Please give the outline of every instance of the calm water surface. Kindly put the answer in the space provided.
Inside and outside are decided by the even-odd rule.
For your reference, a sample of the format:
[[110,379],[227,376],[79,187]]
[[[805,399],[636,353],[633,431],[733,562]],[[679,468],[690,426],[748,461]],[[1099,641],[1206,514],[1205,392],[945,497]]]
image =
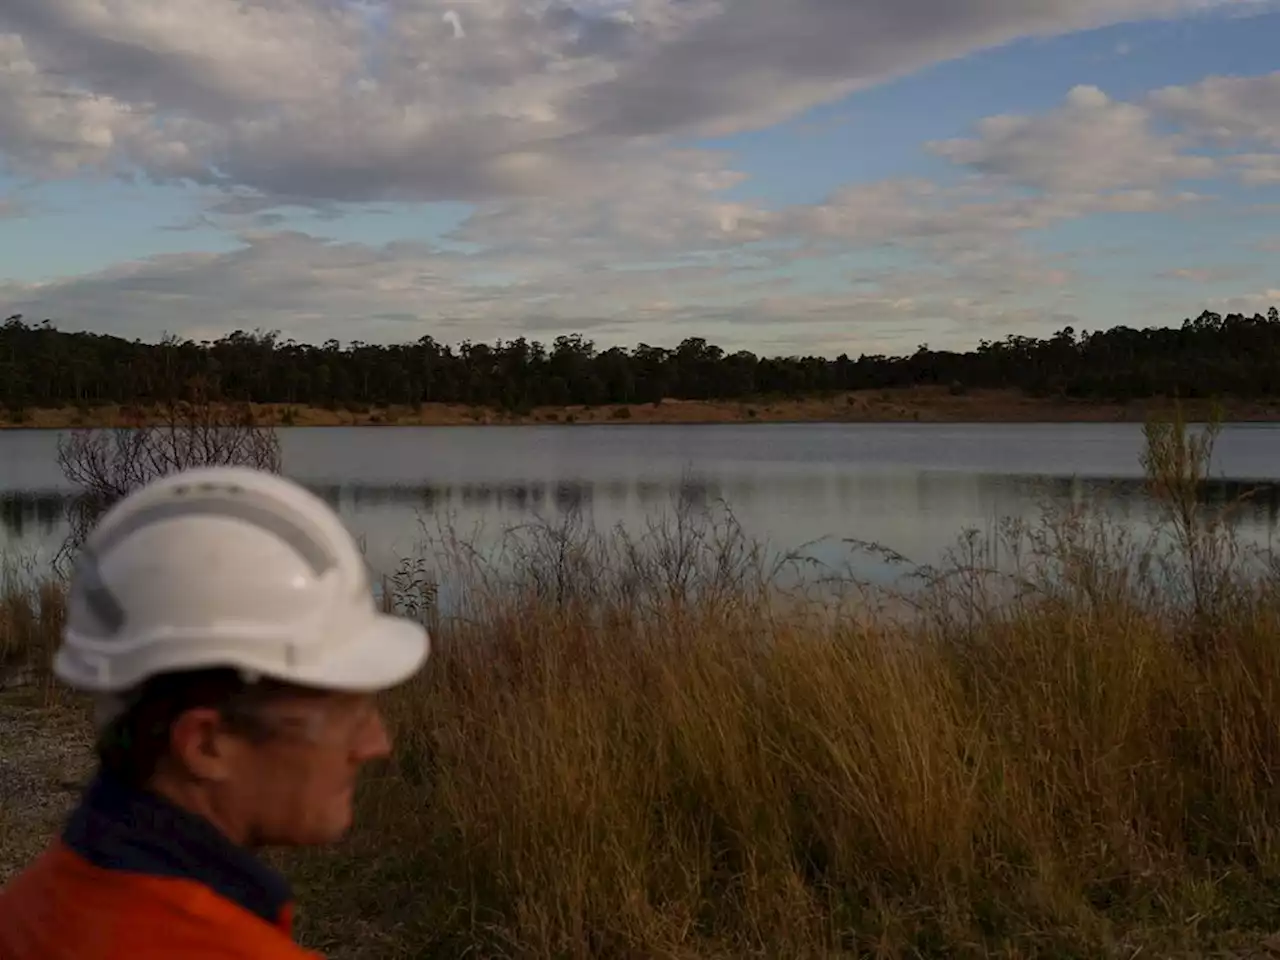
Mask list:
[[[563,426],[444,428],[282,428],[284,471],[329,499],[364,540],[373,567],[386,573],[422,546],[424,533],[445,520],[482,538],[507,525],[539,517],[553,520],[568,508],[583,508],[597,525],[640,528],[648,518],[670,510],[681,488],[702,500],[725,500],[749,533],[783,549],[827,538],[808,552],[831,561],[849,556],[842,537],[881,542],[920,562],[936,561],[966,528],[990,531],[1004,518],[1036,519],[1046,503],[1092,503],[1121,521],[1146,527],[1153,513],[1141,485],[1141,427],[1135,424],[974,425],[871,424],[867,425]],[[70,489],[57,469],[55,431],[0,431],[0,551],[45,563],[64,535],[63,512]],[[1213,471],[1220,497],[1261,485],[1241,516],[1242,532],[1253,542],[1269,544],[1280,509],[1280,427],[1268,425],[1229,425],[1219,440]],[[867,556],[857,573],[883,580],[889,571]]]

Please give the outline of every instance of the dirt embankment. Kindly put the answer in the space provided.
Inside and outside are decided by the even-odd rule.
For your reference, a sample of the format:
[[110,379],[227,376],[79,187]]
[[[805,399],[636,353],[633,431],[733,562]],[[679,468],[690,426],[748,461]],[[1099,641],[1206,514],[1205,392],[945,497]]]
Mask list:
[[[763,399],[752,401],[697,401],[668,399],[656,404],[612,404],[593,407],[573,406],[541,407],[519,414],[484,407],[448,404],[330,409],[304,405],[253,404],[253,410],[260,423],[281,426],[344,426],[417,425],[440,426],[543,424],[662,424],[940,422],[1140,422],[1153,412],[1171,409],[1171,401],[1153,400],[1119,404],[1030,397],[1011,390],[977,390],[954,395],[947,388],[914,388],[855,392],[805,399]],[[0,427],[54,428],[122,426],[137,421],[119,407],[32,409],[19,421],[0,414]],[[1280,423],[1279,397],[1258,401],[1228,401],[1221,404],[1226,420]],[[1183,405],[1190,420],[1201,420],[1209,415],[1210,403],[1192,402]],[[144,423],[155,420],[144,413]]]

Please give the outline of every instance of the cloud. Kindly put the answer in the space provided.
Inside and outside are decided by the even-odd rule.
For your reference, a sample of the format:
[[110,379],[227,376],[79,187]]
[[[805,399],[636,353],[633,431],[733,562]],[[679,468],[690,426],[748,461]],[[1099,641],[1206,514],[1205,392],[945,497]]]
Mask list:
[[600,262],[717,247],[765,239],[777,233],[777,216],[753,204],[723,200],[720,194],[744,181],[746,176],[730,168],[725,157],[709,151],[667,149],[602,159],[570,192],[556,196],[521,198],[481,206],[449,239],[484,245],[492,253],[534,249],[569,257],[580,253]]
[[1165,87],[1152,92],[1147,99],[1153,111],[1165,121],[1180,125],[1189,134],[1221,148],[1254,148],[1254,152],[1247,152],[1231,156],[1229,160],[1236,170],[1238,179],[1247,186],[1267,186],[1280,184],[1280,152],[1256,152],[1258,147],[1280,148],[1280,71],[1259,76],[1209,77],[1193,85]]
[[1212,176],[1216,168],[1211,158],[1186,154],[1187,138],[1153,132],[1150,111],[1139,105],[1115,101],[1096,86],[1074,86],[1059,109],[1038,117],[1004,115],[987,118],[979,123],[976,138],[933,142],[928,147],[937,154],[1001,182],[1062,194],[1093,194],[1121,188],[1152,187],[1168,182]]
[[1265,75],[1248,77],[1210,77],[1193,85],[1164,87],[1151,93],[1148,99],[1153,109],[1166,119],[1179,124],[1196,135],[1222,144],[1257,143],[1280,147],[1280,71]]
[[823,0],[631,0],[630,4],[570,7],[560,0],[490,0],[458,6],[451,20],[436,0],[295,0],[210,4],[202,0],[7,0],[0,8],[0,148],[9,166],[27,175],[60,177],[139,170],[157,180],[246,188],[273,196],[335,201],[481,199],[567,192],[618,151],[673,135],[755,128],[856,88],[1021,37],[1048,35],[1104,23],[1232,5],[1230,0]]
[[1209,301],[1210,308],[1226,313],[1240,313],[1251,315],[1258,313],[1265,313],[1272,306],[1280,307],[1280,288],[1271,288],[1255,293],[1245,293]]
[[[627,342],[679,340],[693,326],[723,343],[791,349],[899,350],[920,341],[961,346],[1011,325],[1060,326],[1079,310],[1068,260],[1028,250],[1027,234],[1100,213],[1154,213],[1204,201],[1183,183],[1229,168],[1249,183],[1271,183],[1273,159],[1259,147],[1218,161],[1194,152],[1212,129],[1267,131],[1267,106],[1252,83],[1171,89],[1129,104],[1082,85],[1044,116],[991,116],[966,136],[929,145],[966,175],[950,184],[902,178],[847,186],[816,203],[776,208],[732,196],[745,177],[723,153],[675,146],[678,136],[755,128],[864,85],[1011,40],[1137,17],[1173,15],[1222,4],[1174,0],[639,0],[571,7],[557,0],[496,0],[450,5],[428,0],[253,0],[209,6],[204,0],[8,0],[0,6],[0,162],[36,179],[141,173],[157,181],[193,181],[205,208],[173,229],[221,227],[240,239],[232,252],[161,255],[43,284],[0,283],[0,301],[25,313],[143,338],[165,330],[202,336],[261,326],[303,339],[404,340],[428,332],[453,340],[585,331]],[[305,206],[317,219],[342,216],[348,202],[469,200],[473,212],[441,245],[341,243],[283,227],[300,221],[285,210]],[[1175,116],[1186,132],[1161,126]]]
[[[892,248],[927,250],[931,256],[966,253],[985,246],[1008,246],[1021,234],[1099,213],[1151,213],[1169,210],[1205,199],[1192,191],[1167,189],[1171,181],[1212,171],[1212,160],[1180,154],[1181,140],[1151,133],[1143,109],[1111,101],[1099,91],[1077,88],[1059,111],[1018,122],[1016,135],[950,142],[933,148],[958,162],[974,164],[976,152],[985,154],[975,176],[954,187],[919,179],[893,179],[848,186],[819,203],[776,209],[724,199],[724,192],[745,181],[722,154],[705,150],[653,149],[601,160],[571,193],[483,203],[449,238],[482,245],[489,253],[537,252],[582,257],[597,264],[721,250],[762,240],[796,244],[806,257],[837,250]],[[1075,158],[1092,153],[1099,138],[1110,146],[1103,159],[1089,164]],[[1009,118],[992,118],[979,124],[981,132],[1009,126]],[[1019,188],[1033,182],[1041,188],[1034,194]],[[257,209],[252,199],[243,209]]]
[[[410,322],[459,338],[488,339],[509,333],[533,317],[555,317],[560,331],[591,327],[622,312],[665,316],[676,311],[655,308],[658,290],[651,277],[629,272],[605,274],[547,256],[470,257],[419,243],[396,242],[379,246],[334,242],[294,231],[244,233],[239,247],[231,252],[167,254],[118,265],[93,274],[33,284],[0,283],[0,299],[10,311],[44,315],[129,336],[153,336],[162,329],[182,333],[197,323],[202,329],[275,328],[311,341],[330,337],[403,340],[414,335]],[[721,267],[662,270],[663,280],[694,300],[725,274]]]
[[1233,267],[1215,267],[1213,268],[1178,268],[1162,271],[1156,275],[1159,279],[1180,280],[1204,284],[1232,279],[1240,276],[1251,271]]
[[733,255],[676,265],[611,267],[580,258],[525,251],[486,256],[466,255],[414,242],[378,246],[334,242],[292,231],[244,234],[241,246],[232,252],[168,254],[114,266],[97,273],[33,284],[0,283],[0,299],[9,311],[129,337],[155,338],[161,331],[201,337],[260,327],[313,343],[326,340],[406,341],[427,333],[452,342],[527,335],[545,338],[578,330],[624,342],[676,343],[694,329],[728,346],[761,347],[762,337],[793,350],[821,341],[838,350],[903,349],[927,327],[931,342],[968,343],[1015,314],[1024,321],[1061,314],[1070,302],[1066,271],[1018,251],[978,251],[951,264],[910,260],[894,270],[856,273],[834,262],[826,264],[823,290],[813,291],[785,276],[786,256],[760,264],[739,264]]
[[[1068,260],[1032,253],[1025,234],[1098,213],[1150,213],[1198,202],[1199,194],[1167,188],[1180,162],[1175,151],[1106,97],[1076,93],[1062,109],[1032,120],[1017,134],[1015,156],[1036,158],[1087,134],[1077,107],[1100,124],[1166,155],[1120,176],[1107,170],[1084,181],[1041,172],[1034,194],[1002,169],[985,169],[954,185],[898,178],[846,187],[817,203],[770,209],[724,196],[744,180],[721,152],[655,146],[601,159],[570,193],[511,197],[482,202],[445,240],[470,245],[471,254],[423,243],[343,244],[281,228],[275,199],[242,190],[222,192],[197,223],[236,224],[242,246],[228,253],[171,254],[119,265],[92,275],[35,284],[0,284],[0,298],[9,308],[133,336],[152,336],[163,330],[204,337],[246,326],[278,329],[299,339],[405,340],[429,331],[446,339],[489,339],[523,333],[547,337],[579,330],[628,341],[675,342],[691,327],[726,344],[798,349],[822,343],[836,350],[904,349],[925,338],[936,346],[969,344],[1009,323],[1058,326],[1077,309]],[[978,144],[994,158],[1013,141],[983,137],[984,123],[976,140],[962,142],[963,163]],[[860,254],[892,254],[893,269],[854,267]],[[338,208],[323,203],[316,213],[330,216]]]
[[820,204],[791,208],[778,216],[775,229],[813,242],[830,241],[844,248],[905,247],[926,250],[931,256],[966,257],[977,251],[1018,245],[1023,234],[1099,213],[1155,213],[1202,201],[1201,195],[1186,190],[1170,193],[1144,187],[1100,193],[1026,193],[1006,190],[997,182],[943,186],[925,180],[890,180],[844,188]]
[[1181,14],[1222,4],[1150,0],[874,0],[852,4],[843,0],[795,0],[789,4],[765,0],[732,0],[688,18],[688,26],[624,63],[614,76],[584,92],[584,115],[590,124],[615,133],[724,133],[771,124],[802,108],[931,64],[1029,36],[1042,36],[1137,18]]
[[1248,186],[1263,186],[1280,184],[1280,154],[1243,154],[1231,158],[1231,162],[1239,168],[1239,179]]

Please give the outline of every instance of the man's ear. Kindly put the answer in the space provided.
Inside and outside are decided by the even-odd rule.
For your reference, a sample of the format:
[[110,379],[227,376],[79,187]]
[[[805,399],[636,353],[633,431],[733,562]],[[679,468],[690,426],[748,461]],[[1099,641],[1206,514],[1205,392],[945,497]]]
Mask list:
[[219,782],[230,778],[237,743],[227,730],[218,710],[201,706],[184,711],[173,722],[170,729],[170,757],[191,776],[200,780]]

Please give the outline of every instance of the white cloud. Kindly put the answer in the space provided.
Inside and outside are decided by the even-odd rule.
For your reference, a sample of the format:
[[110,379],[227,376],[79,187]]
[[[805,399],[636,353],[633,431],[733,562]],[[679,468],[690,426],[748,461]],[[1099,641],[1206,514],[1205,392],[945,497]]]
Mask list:
[[451,341],[530,335],[544,339],[578,330],[628,343],[641,341],[675,343],[693,329],[726,345],[758,348],[766,339],[796,348],[819,337],[840,349],[857,350],[921,339],[917,331],[928,330],[931,343],[951,330],[957,343],[970,342],[1002,318],[1055,316],[1069,304],[1068,273],[1021,250],[975,252],[952,263],[926,262],[856,278],[832,266],[827,291],[815,293],[735,264],[732,257],[684,266],[618,269],[549,252],[471,257],[406,242],[380,246],[335,243],[296,233],[245,234],[241,248],[229,253],[171,254],[119,265],[99,273],[36,284],[0,283],[0,301],[10,310],[130,336],[152,337],[165,330],[191,336],[214,336],[239,328],[280,329],[285,335],[317,343],[327,338],[402,341],[427,333]]
[[366,0],[364,5],[317,0],[209,4],[204,0],[5,0],[0,14],[0,150],[16,169],[46,177],[140,168],[153,177],[249,187],[274,195],[339,200],[484,198],[565,191],[589,176],[602,155],[670,134],[756,127],[863,85],[1023,36],[1052,34],[1103,23],[1233,4],[1233,0],[849,0],[642,0],[601,8],[574,8],[558,0],[488,0],[458,8],[459,33],[435,0]]
[[[332,242],[297,232],[241,229],[242,248],[227,254],[173,254],[121,265],[93,275],[34,285],[0,284],[0,301],[24,312],[107,327],[130,336],[154,336],[160,329],[201,335],[260,325],[310,342],[328,339],[405,340],[429,331],[447,339],[488,339],[525,333],[544,338],[581,329],[624,341],[675,342],[692,326],[725,344],[796,349],[822,344],[837,350],[904,349],[924,339],[937,346],[963,346],[1010,323],[1059,328],[1075,310],[1072,270],[1025,247],[1025,233],[1096,213],[1165,211],[1200,199],[1196,194],[1162,189],[1180,160],[1167,143],[1165,158],[1122,176],[1107,172],[1082,181],[1041,173],[1041,191],[1029,195],[994,168],[951,187],[920,180],[891,180],[843,188],[821,203],[771,210],[722,197],[743,180],[723,156],[708,151],[653,149],[624,157],[604,156],[573,192],[484,202],[449,238],[480,245],[480,254],[464,255],[413,242],[376,246]],[[1053,156],[1037,139],[1060,147],[1072,137],[1085,137],[1077,92],[1062,110],[1031,121],[1017,136],[1017,157]],[[896,268],[852,277],[829,258],[887,249],[895,251]],[[267,202],[249,192],[223,196],[214,215],[226,222],[250,223]],[[1105,98],[1083,97],[1084,104],[1105,128],[1124,110]],[[821,294],[804,288],[785,269],[803,262],[823,277]],[[1144,121],[1117,125],[1154,152]]]
[[1280,154],[1245,154],[1232,157],[1232,163],[1238,167],[1240,180],[1247,185],[1254,186],[1280,185]]
[[[1280,71],[1259,76],[1209,77],[1193,85],[1165,87],[1152,92],[1148,99],[1154,111],[1165,120],[1181,125],[1191,134],[1222,148],[1280,148]],[[1229,157],[1240,181],[1247,186],[1268,186],[1280,184],[1280,152],[1264,153],[1255,151]]]
[[98,273],[37,284],[0,283],[0,301],[17,312],[46,314],[73,323],[84,321],[128,335],[154,335],[158,330],[277,328],[309,341],[328,338],[406,339],[430,330],[455,338],[488,339],[540,323],[562,332],[595,326],[622,313],[663,317],[673,312],[654,307],[658,291],[679,288],[683,296],[694,299],[712,289],[706,282],[723,278],[724,268],[708,267],[662,271],[664,286],[655,287],[652,274],[591,270],[551,256],[472,257],[436,250],[425,244],[400,242],[378,246],[334,242],[293,232],[244,234],[241,247],[231,252],[170,254],[118,265]]
[[185,147],[157,135],[146,116],[127,103],[106,94],[94,95],[69,90],[37,65],[26,42],[20,35],[0,33],[0,152],[16,170],[51,177],[65,177],[110,169],[113,154],[123,140],[129,143],[135,156],[158,177],[181,167]]
[[1189,191],[1168,192],[1145,187],[1098,193],[1073,192],[1028,194],[1001,189],[997,177],[991,182],[973,182],[949,188],[923,180],[891,180],[845,188],[821,204],[791,208],[776,219],[776,229],[816,241],[833,241],[844,247],[898,247],[926,249],[931,256],[964,257],[989,249],[1004,249],[1019,242],[1025,233],[1099,213],[1151,213],[1170,210],[1204,199]]
[[776,216],[754,205],[724,200],[719,195],[746,178],[728,167],[724,158],[702,150],[663,150],[602,159],[571,190],[557,196],[521,198],[482,206],[455,234],[452,239],[481,244],[495,254],[525,249],[548,252],[567,257],[586,255],[594,260],[615,262],[620,257],[636,258],[765,239],[776,231]]
[[1115,101],[1097,87],[1084,85],[1072,89],[1060,109],[1038,117],[1004,115],[987,118],[979,124],[976,138],[941,141],[929,145],[934,152],[989,177],[1015,185],[1057,193],[1090,195],[1121,188],[1147,188],[1178,180],[1210,177],[1215,171],[1211,158],[1186,154],[1187,139],[1172,135],[1158,135],[1151,129],[1151,115],[1143,106]]
[[677,129],[688,132],[722,133],[766,125],[808,105],[926,65],[1029,36],[1043,36],[1132,19],[1235,6],[1234,0],[1224,3],[1172,0],[872,0],[854,3],[843,0],[734,0],[717,5],[716,13],[692,19],[690,28],[628,60],[613,79],[589,90],[587,116],[611,130],[657,133]]
[[1180,124],[1196,135],[1228,145],[1252,142],[1280,147],[1280,71],[1266,75],[1247,77],[1211,77],[1193,85],[1166,87],[1155,91],[1148,97],[1152,107],[1164,117]]

